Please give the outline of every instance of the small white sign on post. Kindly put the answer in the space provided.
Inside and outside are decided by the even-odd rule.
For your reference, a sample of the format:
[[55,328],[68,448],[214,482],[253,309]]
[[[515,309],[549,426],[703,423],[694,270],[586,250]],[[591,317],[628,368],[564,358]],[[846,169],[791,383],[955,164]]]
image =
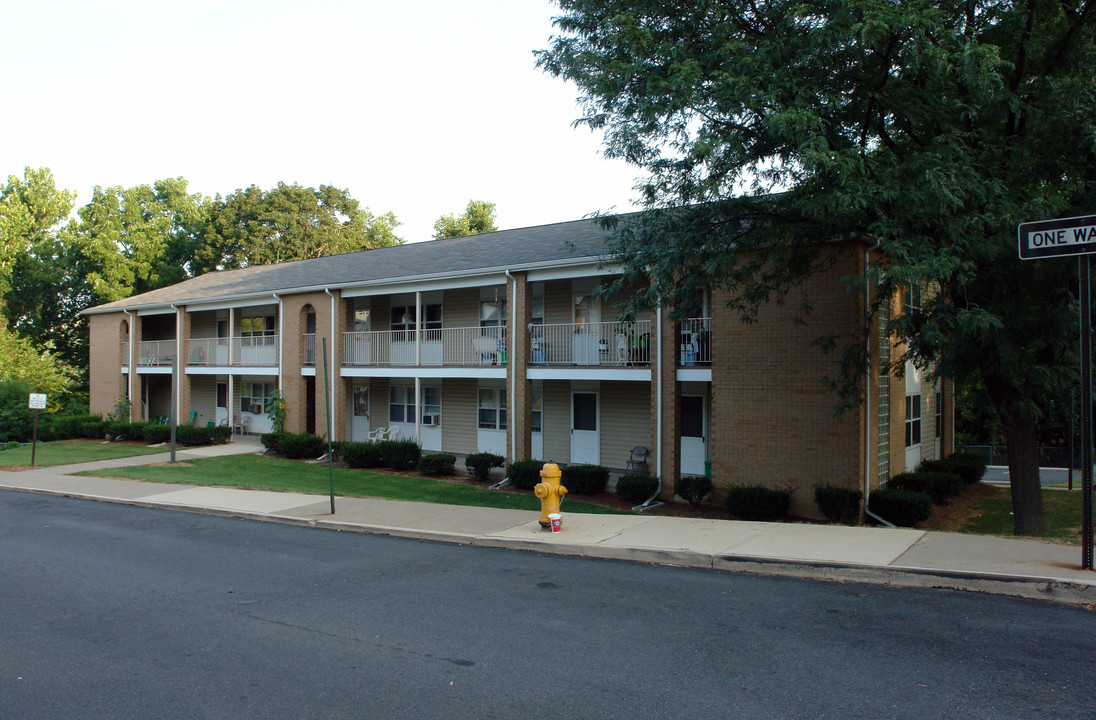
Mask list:
[[29,396],[29,409],[43,410],[46,409],[47,403],[47,394],[31,393]]

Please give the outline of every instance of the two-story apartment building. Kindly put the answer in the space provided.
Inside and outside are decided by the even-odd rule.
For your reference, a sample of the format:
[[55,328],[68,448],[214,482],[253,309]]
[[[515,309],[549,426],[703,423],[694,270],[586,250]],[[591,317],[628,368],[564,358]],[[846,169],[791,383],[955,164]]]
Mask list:
[[[663,481],[662,498],[672,499],[675,479],[711,469],[714,485],[753,483],[794,487],[793,512],[817,516],[812,490],[817,483],[869,487],[950,448],[950,393],[923,384],[913,369],[902,377],[870,372],[865,404],[858,411],[833,418],[834,397],[820,379],[836,372],[836,358],[820,354],[811,341],[824,334],[859,336],[867,319],[863,297],[847,292],[841,277],[863,271],[868,251],[857,243],[833,244],[834,263],[798,290],[814,308],[806,323],[795,321],[792,302],[765,308],[756,324],[742,324],[714,293],[697,317],[673,323],[665,312],[620,321],[614,302],[593,292],[613,274],[601,261],[607,251],[606,234],[594,220],[580,220],[210,274],[89,310],[91,410],[100,414],[128,395],[135,420],[172,416],[197,424],[230,425],[240,432],[261,433],[271,428],[264,404],[277,387],[286,401],[286,430],[324,434],[330,405],[334,440],[363,440],[380,427],[418,440],[424,450],[458,454],[489,450],[513,459],[543,459],[565,464],[596,463],[624,472],[637,445],[649,450],[649,466]],[[872,356],[890,351],[890,338],[872,334]]]

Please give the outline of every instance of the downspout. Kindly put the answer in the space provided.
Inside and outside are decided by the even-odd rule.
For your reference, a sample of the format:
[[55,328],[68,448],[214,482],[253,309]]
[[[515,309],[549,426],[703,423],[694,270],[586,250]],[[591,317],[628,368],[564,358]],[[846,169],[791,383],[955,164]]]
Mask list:
[[[864,438],[865,458],[864,481],[863,493],[865,514],[888,527],[895,529],[895,525],[872,512],[869,507],[871,470],[870,435],[871,425],[870,404],[871,356],[872,334],[869,322],[866,343],[866,347],[868,362],[867,373],[865,379],[865,411]],[[864,257],[865,280],[867,280],[868,268],[871,252],[878,249],[882,243],[880,238],[874,246],[865,250]],[[870,285],[866,281],[865,300],[866,306],[870,301]],[[870,321],[870,314],[867,315]]]
[[421,380],[422,348],[423,328],[424,322],[421,298],[421,291],[416,291],[415,298],[416,305],[415,328],[415,362],[416,366],[415,387],[415,435],[416,443],[422,445],[421,432],[422,409],[421,404]]
[[[336,321],[335,319],[336,305],[335,297],[329,288],[325,288],[325,293],[329,295],[331,299],[331,308],[330,313],[331,317],[330,326],[330,336],[332,341],[331,346],[332,356],[329,367],[334,368],[334,360],[333,356],[335,347],[335,335]],[[332,416],[336,412],[335,405],[335,380],[333,377],[330,386],[330,404]],[[331,434],[334,435],[336,426],[334,416],[329,419],[331,427]],[[333,437],[328,440],[334,440]]]
[[129,343],[129,356],[127,360],[127,399],[130,403],[130,414],[129,421],[133,423],[133,396],[135,371],[134,362],[134,351],[136,344],[136,336],[134,322],[134,314],[127,309],[123,308],[123,313],[129,317],[128,327]]
[[[511,273],[510,269],[506,269],[505,276],[512,282],[511,311],[510,337],[509,363],[507,370],[510,376],[511,382],[510,403],[516,403],[516,364],[518,360],[515,351],[517,326],[516,279]],[[517,462],[516,449],[516,443],[517,421],[516,414],[511,412],[509,417],[511,441],[511,462]],[[521,430],[524,434],[524,426]]]

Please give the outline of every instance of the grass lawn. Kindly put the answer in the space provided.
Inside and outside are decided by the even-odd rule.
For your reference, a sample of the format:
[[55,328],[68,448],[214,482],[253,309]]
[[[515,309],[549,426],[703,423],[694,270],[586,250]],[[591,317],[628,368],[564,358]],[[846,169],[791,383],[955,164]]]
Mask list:
[[[35,456],[35,466],[54,466],[113,459],[166,452],[165,447],[151,448],[142,444],[118,443],[104,443],[99,440],[62,440],[50,442],[38,442]],[[0,467],[11,467],[30,466],[32,449],[30,444],[16,448],[0,451]]]
[[[1047,524],[1048,538],[1075,544],[1081,544],[1081,521],[1082,493],[1078,490],[1073,492],[1049,489],[1044,489],[1042,493]],[[1013,536],[1013,517],[1011,513],[1011,494],[1006,490],[995,497],[982,501],[979,505],[981,510],[980,514],[967,518],[960,531],[975,534]]]
[[[248,454],[197,459],[178,465],[139,466],[87,472],[82,474],[160,482],[325,494],[331,489],[327,464],[311,465],[279,458]],[[530,493],[492,491],[480,486],[411,476],[395,475],[365,470],[334,468],[334,483],[336,495],[511,509],[540,510],[540,501]],[[563,504],[567,512],[615,515],[618,511],[595,504],[568,499]]]

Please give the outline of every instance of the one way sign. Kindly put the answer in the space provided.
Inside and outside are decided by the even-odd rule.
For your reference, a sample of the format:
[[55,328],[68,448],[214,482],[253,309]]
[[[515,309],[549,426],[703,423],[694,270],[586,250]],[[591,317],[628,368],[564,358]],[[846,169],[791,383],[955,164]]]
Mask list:
[[1020,224],[1018,228],[1019,253],[1020,259],[1035,259],[1048,257],[1067,256],[1096,253],[1096,215],[1082,217],[1066,218]]

